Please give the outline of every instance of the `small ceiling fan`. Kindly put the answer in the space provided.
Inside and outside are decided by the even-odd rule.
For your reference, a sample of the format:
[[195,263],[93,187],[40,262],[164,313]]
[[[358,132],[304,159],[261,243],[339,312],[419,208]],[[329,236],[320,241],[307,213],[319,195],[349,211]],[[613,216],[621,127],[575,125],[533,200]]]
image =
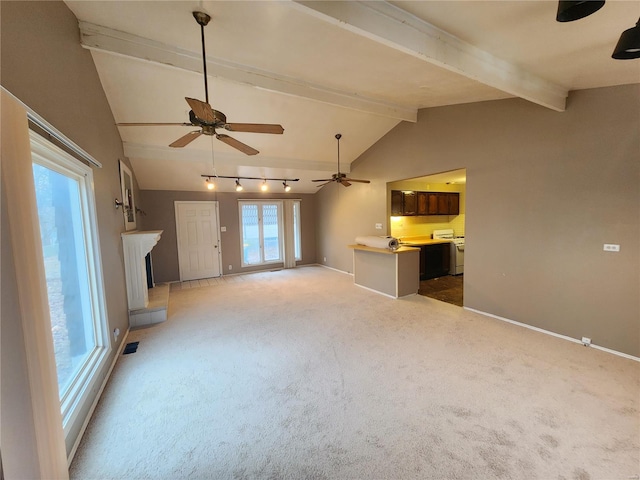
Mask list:
[[282,126],[277,124],[233,123],[228,123],[225,114],[213,109],[209,103],[204,28],[209,22],[211,18],[207,13],[194,11],[193,16],[201,28],[202,54],[203,58],[205,93],[205,102],[187,97],[185,99],[191,108],[189,112],[189,123],[118,123],[117,126],[193,126],[201,128],[188,133],[173,142],[168,146],[176,148],[184,147],[203,134],[211,136],[248,155],[256,155],[259,151],[225,134],[218,134],[215,129],[222,129],[233,132],[265,133],[270,134],[281,134],[285,131]]
[[311,181],[316,182],[326,182],[317,187],[321,187],[331,182],[336,182],[341,184],[346,187],[351,186],[351,182],[366,183],[370,183],[370,180],[362,180],[350,178],[347,177],[346,174],[340,172],[340,140],[342,135],[339,133],[334,136],[337,140],[337,173],[332,175],[332,178],[328,179],[316,179]]

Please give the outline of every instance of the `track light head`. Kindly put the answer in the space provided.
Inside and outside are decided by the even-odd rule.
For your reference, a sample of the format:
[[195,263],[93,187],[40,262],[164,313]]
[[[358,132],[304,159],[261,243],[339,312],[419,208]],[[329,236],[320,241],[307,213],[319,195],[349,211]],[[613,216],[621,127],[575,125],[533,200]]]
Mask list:
[[243,190],[243,188],[239,181],[239,179],[236,179],[235,186],[236,184],[235,188],[236,192],[239,192]]
[[612,58],[617,59],[633,59],[640,58],[640,18],[636,24],[636,25],[636,26],[624,31],[620,37],[612,55]]
[[605,2],[604,0],[592,0],[568,1],[560,0],[558,3],[558,7],[556,20],[559,22],[568,22],[580,19],[592,14],[604,6]]

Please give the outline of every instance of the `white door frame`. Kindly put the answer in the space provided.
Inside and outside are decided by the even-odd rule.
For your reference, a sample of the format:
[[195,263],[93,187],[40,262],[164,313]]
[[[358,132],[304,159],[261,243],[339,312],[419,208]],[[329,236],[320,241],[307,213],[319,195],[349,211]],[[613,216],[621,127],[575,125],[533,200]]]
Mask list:
[[176,229],[177,251],[178,257],[180,281],[183,281],[184,276],[183,273],[183,267],[180,261],[181,244],[180,243],[178,206],[184,204],[211,204],[214,206],[217,229],[216,231],[217,255],[220,277],[223,271],[222,268],[220,227],[219,214],[219,201],[174,201]]

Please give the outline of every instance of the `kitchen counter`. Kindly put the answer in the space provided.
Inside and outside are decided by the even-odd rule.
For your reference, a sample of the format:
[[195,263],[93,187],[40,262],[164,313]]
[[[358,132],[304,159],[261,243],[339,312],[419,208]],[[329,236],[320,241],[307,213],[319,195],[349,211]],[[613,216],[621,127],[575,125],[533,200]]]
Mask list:
[[358,244],[354,244],[347,247],[354,249],[392,255],[395,254],[400,254],[410,252],[418,249],[412,246],[400,246],[398,249],[394,250],[386,248],[381,248],[371,247],[363,245]]
[[394,298],[417,294],[419,287],[419,269],[420,249],[408,246],[402,246],[395,250],[357,245],[348,245],[354,251],[354,283],[363,287]]
[[429,237],[425,236],[426,237],[407,237],[403,239],[399,240],[400,245],[410,247],[418,247],[428,245],[440,244],[447,243],[451,243],[452,240],[446,239],[433,239]]

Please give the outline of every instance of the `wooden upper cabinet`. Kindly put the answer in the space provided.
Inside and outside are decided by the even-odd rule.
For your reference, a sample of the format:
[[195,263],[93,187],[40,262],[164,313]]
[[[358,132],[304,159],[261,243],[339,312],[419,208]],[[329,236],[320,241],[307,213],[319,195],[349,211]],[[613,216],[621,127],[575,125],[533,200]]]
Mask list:
[[417,197],[416,192],[403,192],[403,207],[404,215],[415,215],[417,212]]
[[440,215],[448,215],[449,213],[449,195],[447,194],[439,193],[438,196],[438,204],[437,213]]
[[417,214],[420,215],[427,215],[428,213],[428,196],[427,192],[417,192]]
[[391,193],[391,216],[430,215],[459,215],[459,193],[453,192],[418,192],[393,190]]
[[427,214],[430,215],[437,215],[438,213],[438,194],[434,192],[427,192],[428,201]]
[[459,193],[452,192],[450,193],[441,192],[436,194],[437,196],[437,215],[459,215]]
[[449,215],[458,215],[459,213],[459,193],[453,193],[449,194]]
[[401,191],[393,190],[391,193],[391,216],[400,216],[404,215],[403,202],[403,192]]

